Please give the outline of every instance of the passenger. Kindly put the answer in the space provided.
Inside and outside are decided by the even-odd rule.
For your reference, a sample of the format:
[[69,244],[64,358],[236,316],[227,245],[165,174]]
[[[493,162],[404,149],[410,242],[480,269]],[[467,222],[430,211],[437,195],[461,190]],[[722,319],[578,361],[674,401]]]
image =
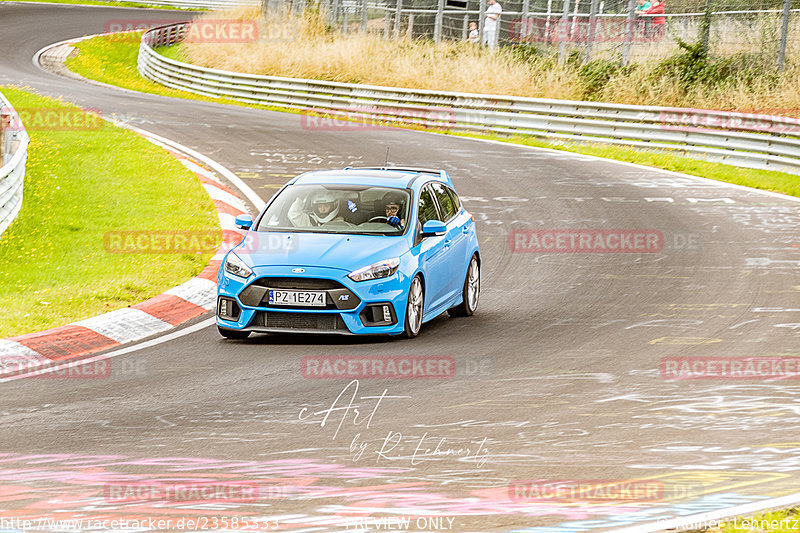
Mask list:
[[384,212],[387,219],[387,223],[401,230],[405,228],[405,219],[401,218],[404,214],[404,209],[402,209],[404,205],[404,198],[402,194],[394,193],[387,193],[383,198]]

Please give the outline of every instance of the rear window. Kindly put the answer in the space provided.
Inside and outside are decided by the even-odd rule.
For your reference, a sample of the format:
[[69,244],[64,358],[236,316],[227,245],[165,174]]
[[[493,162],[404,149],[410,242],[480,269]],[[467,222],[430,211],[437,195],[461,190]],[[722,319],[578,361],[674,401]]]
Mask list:
[[452,198],[449,193],[447,188],[444,184],[434,183],[432,187],[439,205],[442,210],[443,222],[447,222],[455,216],[457,212],[454,206]]
[[420,229],[425,222],[431,220],[436,220],[439,216],[429,187],[425,187],[420,195],[419,210],[419,214],[418,216]]

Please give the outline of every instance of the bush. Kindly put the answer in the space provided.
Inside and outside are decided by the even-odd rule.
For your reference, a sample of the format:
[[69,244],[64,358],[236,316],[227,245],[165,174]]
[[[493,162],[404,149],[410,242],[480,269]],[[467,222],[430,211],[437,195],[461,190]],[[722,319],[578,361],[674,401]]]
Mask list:
[[740,53],[724,58],[716,58],[709,55],[701,42],[687,43],[678,38],[677,43],[683,51],[660,62],[651,74],[651,79],[655,81],[666,78],[678,82],[685,93],[697,88],[715,89],[736,85],[743,85],[750,87],[757,83],[765,83],[773,87],[780,83],[780,76],[772,63],[772,59],[761,53]]
[[580,68],[578,72],[580,78],[584,86],[583,90],[588,100],[591,99],[601,92],[611,78],[620,71],[620,67],[619,62],[601,59],[592,61]]
[[630,74],[634,67],[630,66],[626,67],[622,66],[619,61],[603,59],[598,59],[585,64],[578,71],[578,75],[583,85],[583,89],[584,97],[588,100],[592,100],[600,96],[603,90],[612,78],[619,75],[626,75]]
[[512,45],[502,48],[503,53],[508,54],[511,59],[523,63],[536,63],[545,57],[545,53],[534,45],[528,44],[512,44]]

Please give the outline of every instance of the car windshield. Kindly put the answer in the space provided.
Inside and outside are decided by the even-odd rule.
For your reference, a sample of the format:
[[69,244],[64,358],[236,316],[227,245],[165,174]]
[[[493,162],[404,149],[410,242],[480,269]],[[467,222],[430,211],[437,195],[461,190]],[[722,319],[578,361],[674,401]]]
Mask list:
[[257,231],[296,231],[326,233],[344,233],[398,235],[402,234],[407,226],[410,198],[407,190],[394,188],[346,185],[292,185],[285,188],[271,203],[258,224]]

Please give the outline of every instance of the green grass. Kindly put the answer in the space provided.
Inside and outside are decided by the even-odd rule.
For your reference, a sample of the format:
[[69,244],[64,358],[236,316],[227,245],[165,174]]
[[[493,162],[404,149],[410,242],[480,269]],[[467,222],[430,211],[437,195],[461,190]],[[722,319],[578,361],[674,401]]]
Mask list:
[[[214,205],[195,176],[171,155],[133,132],[99,121],[97,128],[68,131],[42,128],[29,120],[28,130],[31,140],[25,178],[23,206],[18,217],[0,238],[0,337],[7,337],[54,327],[133,304],[158,294],[198,274],[209,261],[211,254],[116,254],[105,251],[104,236],[109,231],[189,230],[214,232],[218,244],[221,237]],[[58,114],[80,112],[77,107],[14,87],[0,87],[2,91],[21,114],[42,108],[55,109]]]
[[[800,196],[800,177],[793,174],[744,168],[685,157],[666,151],[649,151],[609,145],[568,143],[558,140],[549,142],[536,137],[520,135],[511,137],[442,131],[454,135],[482,138],[598,156],[610,159],[634,163],[785,194]],[[143,79],[136,70],[136,59],[138,55],[138,38],[120,39],[97,37],[77,44],[80,54],[67,60],[67,67],[82,76],[139,91],[162,95],[297,113],[299,111],[285,109],[275,106],[265,106],[248,104],[229,99],[216,99],[168,88]],[[178,45],[159,49],[166,57],[178,60],[184,60]]]
[[[795,533],[800,530],[798,527],[792,527],[796,521],[800,520],[800,510],[795,509],[763,513],[752,517],[731,519],[725,521],[725,525],[721,527],[705,530],[709,533],[739,533],[760,532],[762,531],[772,533]],[[766,525],[766,528],[757,527],[760,525]]]
[[534,137],[521,135],[512,137],[486,136],[482,137],[525,145],[573,152],[643,165],[696,176],[705,177],[725,182],[759,189],[772,191],[800,197],[800,176],[779,172],[745,168],[677,156],[666,151],[649,151],[604,144],[596,144],[550,143]]
[[0,3],[11,1],[23,1],[62,4],[94,5],[103,6],[132,7],[154,9],[185,11],[202,11],[202,10],[191,8],[181,8],[170,6],[156,6],[145,3],[124,1],[113,1],[83,0],[0,0]]
[[[136,67],[137,63],[140,38],[143,31],[122,34],[112,37],[96,37],[72,45],[80,51],[79,55],[68,58],[65,64],[67,68],[86,78],[136,91],[167,96],[187,98],[191,93],[172,89],[150,81],[140,76]],[[195,95],[199,99],[209,101],[218,101],[214,99]]]

